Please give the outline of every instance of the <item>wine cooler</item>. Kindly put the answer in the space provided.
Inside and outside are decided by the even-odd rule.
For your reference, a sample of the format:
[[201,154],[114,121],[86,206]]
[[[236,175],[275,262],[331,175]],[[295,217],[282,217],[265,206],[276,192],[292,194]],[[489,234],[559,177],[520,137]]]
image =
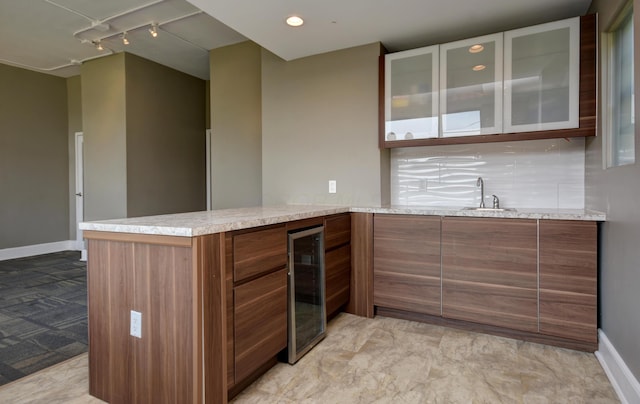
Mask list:
[[289,261],[288,265],[289,275],[288,340],[288,363],[294,364],[325,336],[326,325],[324,247],[323,238],[323,226],[289,233],[288,244]]

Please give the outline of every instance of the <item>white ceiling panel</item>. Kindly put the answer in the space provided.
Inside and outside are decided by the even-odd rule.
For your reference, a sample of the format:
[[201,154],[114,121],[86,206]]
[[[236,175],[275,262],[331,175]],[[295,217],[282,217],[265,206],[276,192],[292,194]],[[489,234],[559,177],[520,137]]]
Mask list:
[[[184,0],[155,0],[151,1],[127,0],[30,0],[26,1],[0,0],[0,62],[65,77],[79,74],[79,62],[122,51],[126,51],[171,67],[200,78],[207,79],[209,66],[208,53],[209,49],[242,41],[247,39]],[[160,37],[153,39],[148,32],[151,23],[159,23]],[[121,34],[125,30],[131,45],[124,47]],[[99,40],[103,43],[104,51],[99,51],[93,43]],[[108,23],[107,29],[93,26],[100,22]]]
[[[123,13],[129,10],[151,4],[157,3],[162,0],[105,0],[101,1],[97,0],[38,0],[41,1],[46,1],[60,5],[83,14],[95,20],[101,20],[117,14]],[[32,3],[35,2],[31,0],[26,3]]]
[[209,50],[248,40],[243,36],[207,14],[204,12],[196,16],[186,19],[162,25],[162,29],[172,33],[183,38],[189,38],[190,41],[202,48]]
[[[196,6],[265,48],[286,60],[380,41],[390,50],[399,50],[494,32],[502,30],[556,20],[584,14],[590,5],[590,0],[429,0],[268,0],[188,0]],[[295,28],[288,27],[285,23],[286,17],[296,14],[306,20],[303,26]]]
[[[61,65],[68,64],[71,59],[82,59],[96,55],[93,49],[82,44],[72,36],[69,32],[82,27],[86,22],[85,18],[69,13],[42,1],[16,2],[10,7],[5,7],[6,1],[0,4],[0,58],[3,62],[18,65],[27,65],[44,70],[48,70]],[[60,52],[63,48],[66,52]]]
[[101,30],[100,27],[92,28],[90,22],[85,26],[85,30],[77,35],[78,37],[90,40],[96,40],[126,31],[130,31],[144,27],[145,31],[153,23],[162,24],[166,22],[183,19],[201,11],[187,2],[180,0],[166,0],[161,2],[149,3],[153,5],[137,10],[134,8],[124,11],[124,15],[114,15],[100,21],[110,26],[107,31]]
[[[208,50],[250,39],[279,56],[287,60],[379,41],[390,51],[402,50],[585,14],[590,0],[345,0],[141,0],[0,0],[0,63],[10,64],[65,77],[79,73],[79,67],[71,61],[82,61],[110,54],[110,50],[98,51],[91,41],[99,39],[114,52],[127,51],[198,77],[208,78]],[[300,14],[306,21],[302,27],[290,28],[283,21],[291,14]],[[160,22],[160,36],[154,40],[147,31],[152,22]],[[108,30],[92,28],[92,24],[106,20],[109,25]],[[128,30],[129,47],[122,45],[120,33]]]

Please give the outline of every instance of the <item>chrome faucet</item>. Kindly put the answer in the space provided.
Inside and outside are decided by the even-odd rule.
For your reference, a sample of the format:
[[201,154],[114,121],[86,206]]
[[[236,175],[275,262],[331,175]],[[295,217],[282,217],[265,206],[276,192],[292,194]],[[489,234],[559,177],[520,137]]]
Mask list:
[[494,194],[493,196],[492,194],[493,200],[493,209],[500,209],[499,202],[499,198]]
[[481,188],[480,189],[481,193],[480,208],[485,208],[484,197],[484,183],[482,177],[478,177],[476,186]]

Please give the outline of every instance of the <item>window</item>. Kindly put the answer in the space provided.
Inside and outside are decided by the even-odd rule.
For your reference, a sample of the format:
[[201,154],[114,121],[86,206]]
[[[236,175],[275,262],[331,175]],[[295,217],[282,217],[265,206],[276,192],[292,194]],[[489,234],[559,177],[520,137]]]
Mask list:
[[631,2],[621,13],[612,30],[606,34],[605,51],[607,67],[605,65],[607,89],[604,94],[608,99],[602,104],[608,106],[604,117],[605,149],[606,154],[605,159],[607,167],[612,167],[635,163],[635,123],[634,88],[634,69],[633,12]]

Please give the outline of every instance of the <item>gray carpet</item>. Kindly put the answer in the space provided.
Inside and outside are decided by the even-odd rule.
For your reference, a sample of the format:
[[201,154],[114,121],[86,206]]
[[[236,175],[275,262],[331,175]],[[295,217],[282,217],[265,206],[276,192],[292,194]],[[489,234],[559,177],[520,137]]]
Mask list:
[[7,383],[87,351],[87,312],[86,263],[79,261],[80,253],[72,251],[63,252],[19,259],[0,261],[0,385]]

